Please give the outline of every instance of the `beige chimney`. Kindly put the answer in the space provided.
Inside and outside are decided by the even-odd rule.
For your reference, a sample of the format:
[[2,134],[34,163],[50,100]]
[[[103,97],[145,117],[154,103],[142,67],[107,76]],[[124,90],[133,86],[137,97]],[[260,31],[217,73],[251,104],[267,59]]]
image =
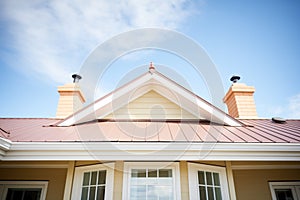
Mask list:
[[248,86],[245,84],[241,83],[237,83],[237,80],[241,79],[238,76],[233,76],[230,80],[234,82],[223,99],[223,102],[226,103],[228,109],[229,115],[235,118],[246,119],[258,118],[257,117],[256,107],[253,95],[256,89],[252,86]]
[[56,118],[65,118],[70,115],[81,109],[83,105],[86,100],[85,99],[78,83],[78,80],[82,78],[78,75],[72,75],[73,79],[74,77],[74,81],[73,83],[69,83],[58,87],[58,91],[60,95],[58,105],[57,107]]

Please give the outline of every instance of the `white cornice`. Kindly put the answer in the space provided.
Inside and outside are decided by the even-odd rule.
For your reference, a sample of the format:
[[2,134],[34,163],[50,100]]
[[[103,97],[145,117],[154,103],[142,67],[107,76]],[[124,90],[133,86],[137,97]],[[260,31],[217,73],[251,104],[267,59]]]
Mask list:
[[192,161],[201,160],[214,160],[251,161],[300,161],[300,144],[282,143],[269,144],[261,143],[190,143],[176,143],[136,142],[93,142],[85,143],[71,142],[67,143],[59,142],[27,142],[16,142],[18,143],[13,143],[10,149],[2,159],[3,160],[17,161],[30,160],[96,160],[122,160],[127,161],[131,160],[138,161],[152,160],[161,161],[188,160]]
[[0,161],[5,155],[7,150],[8,151],[10,149],[12,142],[10,140],[0,137]]

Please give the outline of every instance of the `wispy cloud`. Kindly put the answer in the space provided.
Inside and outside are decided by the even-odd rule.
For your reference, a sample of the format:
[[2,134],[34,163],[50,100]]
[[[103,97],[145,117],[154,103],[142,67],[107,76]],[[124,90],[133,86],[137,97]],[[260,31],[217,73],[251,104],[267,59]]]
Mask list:
[[56,0],[48,1],[26,1],[10,0],[10,1],[0,1],[0,10],[1,24],[5,25],[6,35],[6,41],[4,45],[11,51],[8,53],[2,50],[1,54],[9,64],[19,68],[32,74],[59,83],[64,83],[67,77],[73,72],[78,70],[81,64],[90,51],[99,44],[112,36],[121,32],[135,28],[148,27],[158,27],[174,29],[178,29],[193,11],[191,3],[185,0],[159,1],[146,0],[142,1],[136,0],[120,1],[83,1],[85,0],[65,1]]
[[290,112],[290,117],[295,119],[299,119],[300,117],[300,94],[294,96],[289,99],[289,104],[288,109]]
[[279,106],[275,108],[274,107],[270,113],[271,113],[275,116],[283,117],[291,119],[299,119],[300,117],[300,94],[298,94],[293,96],[288,99],[288,102],[286,106]]

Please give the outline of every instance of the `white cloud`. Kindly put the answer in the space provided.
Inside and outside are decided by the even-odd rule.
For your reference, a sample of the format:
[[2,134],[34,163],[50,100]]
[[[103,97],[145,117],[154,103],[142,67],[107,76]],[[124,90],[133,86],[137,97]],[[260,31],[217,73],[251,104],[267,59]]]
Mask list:
[[300,119],[300,94],[298,94],[294,96],[289,99],[289,104],[288,109],[290,113],[290,118],[296,119]]
[[283,106],[279,106],[269,111],[272,115],[273,116],[277,116],[286,118],[291,119],[300,119],[300,93],[289,98],[288,101],[287,105]]
[[7,62],[29,73],[55,82],[64,83],[70,73],[78,71],[81,64],[91,50],[99,44],[112,36],[121,32],[135,28],[148,27],[156,27],[176,29],[181,25],[193,11],[192,5],[186,0],[179,0],[161,1],[145,0],[141,1],[135,0],[121,1],[86,1],[82,0],[66,1],[57,0],[47,1],[25,1],[11,0],[0,2],[1,21],[6,24],[6,31],[10,37],[5,46],[13,49],[15,53],[6,57]]

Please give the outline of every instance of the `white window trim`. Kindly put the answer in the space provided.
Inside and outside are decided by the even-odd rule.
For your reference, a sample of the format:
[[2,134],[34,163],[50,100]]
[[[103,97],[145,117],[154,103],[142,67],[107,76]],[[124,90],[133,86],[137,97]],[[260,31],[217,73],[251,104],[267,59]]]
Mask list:
[[113,196],[113,192],[114,172],[114,163],[110,163],[108,164],[101,164],[86,166],[80,167],[76,167],[75,170],[74,177],[74,181],[72,189],[72,200],[80,200],[81,198],[81,193],[82,191],[81,186],[82,188],[83,174],[86,172],[104,170],[106,170],[106,179],[105,196],[105,200],[112,200]]
[[175,190],[174,200],[181,200],[181,195],[180,178],[179,163],[161,162],[126,162],[124,163],[123,182],[123,195],[122,199],[124,200],[128,200],[129,198],[130,193],[128,192],[130,188],[130,173],[131,169],[142,169],[152,167],[163,169],[165,168],[172,169],[173,177],[173,187]]
[[[221,190],[222,198],[223,200],[227,200],[231,199],[229,197],[228,185],[227,180],[226,171],[225,167],[220,167],[207,165],[201,164],[192,163],[188,163],[188,170],[189,186],[189,190],[190,200],[198,200],[199,198],[198,177],[198,171],[206,171],[219,173],[220,178]],[[197,195],[195,195],[195,192],[197,192]]]
[[0,193],[1,191],[3,192],[1,198],[1,199],[5,199],[9,188],[40,188],[42,189],[41,194],[40,200],[45,200],[46,198],[47,191],[48,185],[48,181],[0,181]]
[[300,196],[300,182],[291,182],[288,181],[284,182],[269,182],[270,191],[271,191],[272,200],[276,200],[276,196],[275,189],[291,189],[294,197],[299,198]]

